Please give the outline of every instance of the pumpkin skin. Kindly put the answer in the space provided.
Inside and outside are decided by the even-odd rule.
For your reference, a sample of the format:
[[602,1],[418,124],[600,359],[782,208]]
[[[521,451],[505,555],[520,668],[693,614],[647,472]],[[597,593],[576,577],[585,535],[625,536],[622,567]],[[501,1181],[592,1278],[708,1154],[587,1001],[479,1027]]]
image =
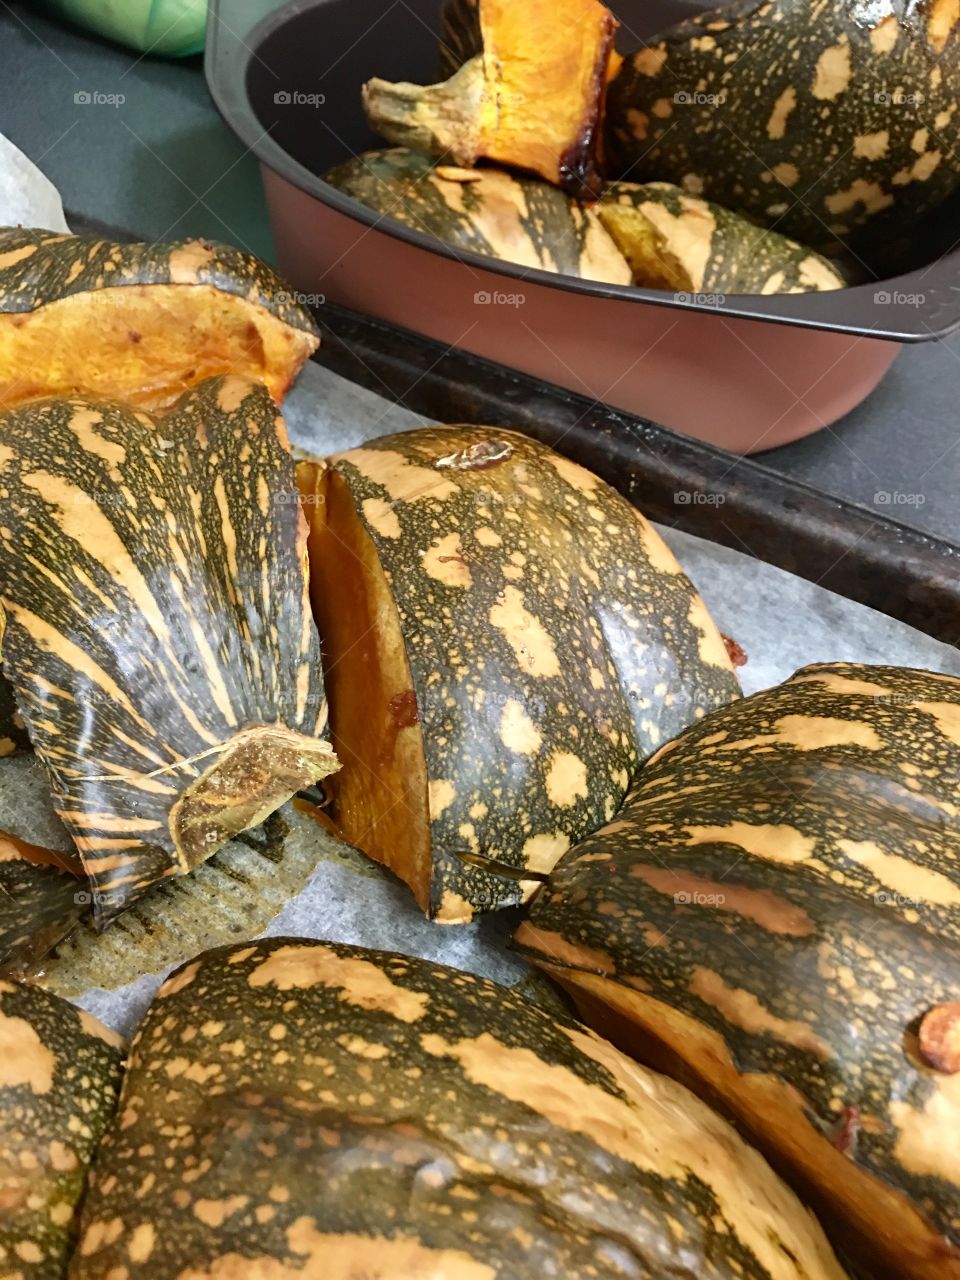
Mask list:
[[539,1280],[541,1276],[726,1280],[735,1273],[747,1280],[842,1280],[843,1275],[814,1219],[736,1133],[679,1085],[638,1068],[566,1016],[555,1017],[492,982],[403,955],[283,938],[208,952],[167,979],[134,1041],[116,1122],[102,1144],[85,1206],[71,1280],[107,1280],[119,1267],[154,1280],[229,1276],[476,1280]]
[[170,408],[187,388],[210,376],[235,373],[263,380],[278,404],[319,341],[316,323],[272,271],[255,257],[229,246],[201,240],[156,244],[126,244],[31,229],[0,229],[0,409],[42,396],[87,394],[118,399],[155,411]]
[[666,183],[635,184],[619,183],[606,189],[595,211],[631,267],[634,285],[696,293],[735,294],[787,294],[836,289],[846,285],[842,276],[826,259],[786,237],[762,229],[738,215]]
[[885,1275],[945,1280],[960,1276],[960,1058],[956,1051],[960,965],[960,822],[955,801],[960,765],[960,679],[917,671],[838,664],[805,668],[785,683],[710,715],[651,760],[619,817],[564,858],[517,936],[523,950],[572,992],[586,1018],[643,1060],[673,1072],[727,1109],[808,1198]]
[[159,879],[188,871],[238,832],[255,825],[298,790],[338,767],[328,744],[318,737],[326,721],[319,651],[307,593],[306,535],[285,428],[263,384],[228,378],[210,380],[187,394],[162,423],[125,405],[87,400],[42,400],[0,415],[0,602],[5,620],[0,651],[37,754],[49,773],[55,808],[79,848],[92,889],[97,921],[102,925]]
[[630,268],[591,209],[583,209],[557,189],[535,179],[515,176],[492,169],[463,169],[439,165],[421,153],[399,148],[368,153],[334,168],[325,175],[325,181],[373,209],[419,231],[426,232],[460,250],[471,251],[529,267],[610,283],[629,284]]
[[599,194],[601,183],[597,168],[598,134],[610,54],[618,22],[598,0],[479,0],[478,15],[482,49],[443,83],[426,86],[372,79],[363,86],[363,104],[370,126],[388,141],[469,167],[482,159],[534,173],[577,197]]
[[384,437],[333,458],[326,470],[303,464],[299,475],[311,524],[311,587],[327,665],[332,737],[345,766],[333,790],[335,816],[347,839],[390,867],[411,886],[423,910],[448,923],[523,900],[571,842],[613,816],[639,763],[683,726],[740,693],[724,644],[701,600],[660,537],[632,506],[595,476],[528,438],[498,429],[455,426]]
[[74,1237],[74,1213],[85,1186],[88,1166],[115,1108],[123,1059],[123,1042],[93,1018],[50,993],[0,980],[0,1255],[0,1273],[9,1280],[62,1280]]
[[90,896],[85,890],[82,864],[79,857],[29,843],[8,832],[0,832],[0,976],[24,976],[55,945],[72,932],[87,909]]
[[8,681],[0,674],[0,759],[20,752],[30,750],[29,736],[18,709],[14,692]]
[[445,0],[441,12],[441,24],[439,42],[439,69],[442,80],[448,78],[471,58],[482,52],[483,42],[479,14],[479,0]]
[[625,61],[608,92],[605,135],[609,177],[670,181],[831,255],[848,244],[881,262],[889,239],[941,204],[960,184],[960,166],[955,159],[960,145],[960,33],[951,0],[880,0],[866,12],[845,0],[736,0],[669,28]]

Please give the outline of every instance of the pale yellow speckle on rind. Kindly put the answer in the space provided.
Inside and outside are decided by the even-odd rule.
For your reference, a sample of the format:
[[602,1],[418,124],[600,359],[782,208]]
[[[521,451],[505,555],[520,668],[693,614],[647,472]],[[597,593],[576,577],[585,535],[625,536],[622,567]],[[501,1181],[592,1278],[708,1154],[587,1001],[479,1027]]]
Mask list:
[[342,956],[332,949],[321,945],[278,947],[252,970],[248,980],[251,988],[273,985],[283,992],[317,985],[341,989],[344,1001],[365,1009],[381,1009],[406,1022],[412,1022],[421,1016],[430,1001],[426,994],[402,988],[393,983],[386,972],[369,961],[356,957]]

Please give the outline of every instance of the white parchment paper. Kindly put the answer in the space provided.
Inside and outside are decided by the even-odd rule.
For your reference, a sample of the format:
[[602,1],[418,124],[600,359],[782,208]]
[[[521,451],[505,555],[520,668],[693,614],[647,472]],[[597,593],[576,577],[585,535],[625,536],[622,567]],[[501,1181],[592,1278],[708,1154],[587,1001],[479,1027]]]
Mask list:
[[0,226],[26,226],[61,232],[69,232],[59,192],[38,168],[12,143],[0,133]]

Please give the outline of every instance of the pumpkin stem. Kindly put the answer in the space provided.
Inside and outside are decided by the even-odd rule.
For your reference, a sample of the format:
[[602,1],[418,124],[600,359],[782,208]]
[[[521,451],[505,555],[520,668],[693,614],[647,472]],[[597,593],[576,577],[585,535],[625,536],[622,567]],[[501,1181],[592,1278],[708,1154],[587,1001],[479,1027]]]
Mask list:
[[328,742],[297,733],[281,725],[258,725],[245,729],[224,743],[215,762],[178,799],[169,813],[170,832],[185,872],[209,858],[230,838],[257,825],[300,790],[339,769],[339,762]]
[[449,156],[456,164],[470,167],[475,163],[480,148],[481,108],[485,89],[483,55],[477,55],[464,64],[449,80],[434,85],[422,86],[406,82],[393,83],[375,77],[365,84],[362,91],[364,108],[371,127],[389,142],[440,157]]

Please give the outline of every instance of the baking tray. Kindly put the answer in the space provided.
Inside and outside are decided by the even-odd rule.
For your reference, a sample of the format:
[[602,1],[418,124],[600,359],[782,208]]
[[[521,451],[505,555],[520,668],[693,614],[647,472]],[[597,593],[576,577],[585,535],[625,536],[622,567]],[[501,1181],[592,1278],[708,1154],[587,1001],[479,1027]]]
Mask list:
[[[299,289],[399,324],[739,452],[767,449],[809,433],[845,414],[872,390],[897,354],[900,343],[933,339],[960,325],[960,252],[953,248],[959,200],[917,230],[913,242],[923,259],[895,278],[831,293],[776,298],[727,295],[719,306],[658,291],[599,284],[551,274],[460,251],[373,212],[324,183],[318,175],[353,154],[384,144],[368,129],[361,109],[360,86],[370,75],[425,81],[436,79],[439,0],[357,4],[355,0],[291,0],[265,15],[265,0],[211,0],[205,64],[209,88],[220,113],[261,163],[281,270]],[[696,0],[611,0],[631,43],[705,7]],[[521,305],[477,304],[498,294],[523,297]],[[879,306],[875,298],[880,285],[889,301]]]

